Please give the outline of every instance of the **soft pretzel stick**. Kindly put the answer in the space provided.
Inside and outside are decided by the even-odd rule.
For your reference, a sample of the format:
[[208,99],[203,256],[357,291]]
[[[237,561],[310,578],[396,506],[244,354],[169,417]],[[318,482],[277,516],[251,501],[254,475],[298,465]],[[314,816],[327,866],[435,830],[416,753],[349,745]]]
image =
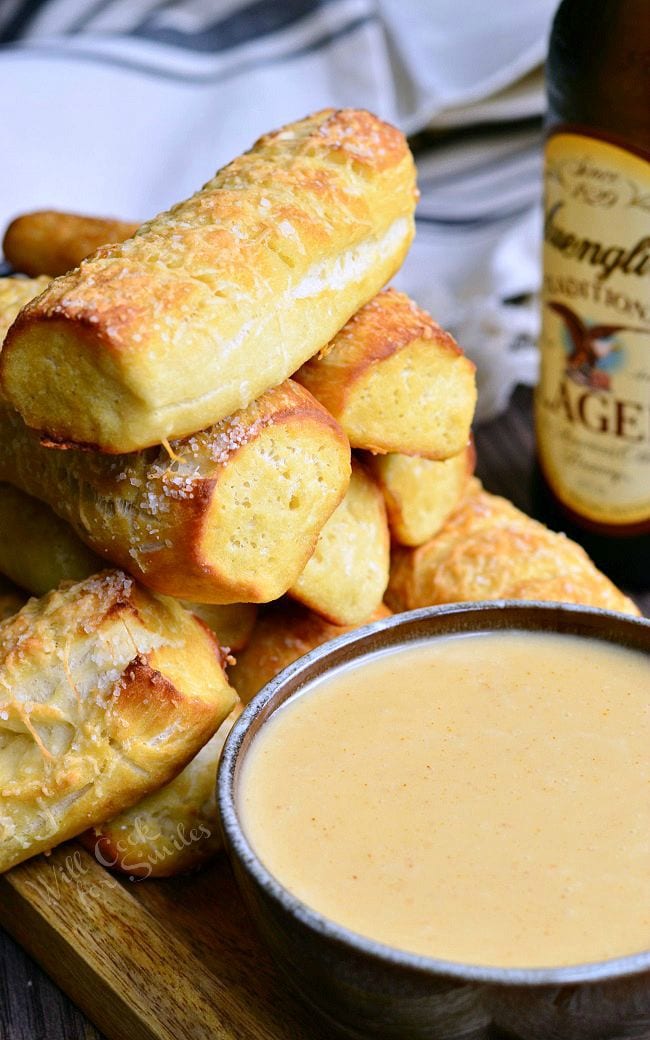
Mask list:
[[461,452],[444,460],[432,460],[416,456],[392,453],[374,455],[364,452],[363,459],[382,491],[385,499],[391,533],[396,542],[411,546],[423,544],[435,535],[460,502],[474,470],[476,453],[472,439]]
[[7,338],[0,359],[0,376],[5,393],[29,425],[60,441],[88,444],[111,454],[136,450],[196,431],[227,416],[280,383],[323,346],[397,271],[411,243],[416,196],[414,163],[403,134],[365,111],[328,109],[262,137],[249,152],[230,163],[192,197],[143,225],[131,239],[99,249],[75,270],[55,280],[39,300],[24,309]]
[[205,626],[173,600],[152,595],[119,571],[109,571],[29,601],[16,615],[0,625],[0,872],[111,818],[174,778],[210,739],[236,702],[225,678],[220,648]]
[[389,289],[381,292],[355,314],[320,353],[300,368],[294,375],[324,406],[343,428],[353,447],[379,453],[398,453],[436,459],[445,459],[462,451],[468,441],[476,400],[475,367],[451,336],[405,294]]
[[79,265],[83,259],[100,247],[110,243],[122,242],[134,234],[140,224],[111,219],[92,217],[71,213],[46,210],[19,215],[8,226],[3,242],[4,255],[15,270],[31,276],[46,275],[53,277],[64,274]]
[[634,614],[640,613],[633,602],[621,592],[595,566],[581,547],[562,534],[551,531],[519,510],[508,500],[484,491],[478,480],[472,478],[466,495],[433,539],[417,547],[394,546],[391,561],[391,577],[385,600],[395,612],[443,603],[503,599],[553,601],[574,603]]
[[301,574],[288,593],[335,625],[359,625],[379,608],[388,583],[390,539],[383,496],[375,482],[360,463],[353,459],[351,481],[345,496],[320,533],[314,552]]
[[321,529],[345,494],[350,474],[350,444],[334,420],[303,387],[288,380],[228,419],[172,444],[118,457],[75,449],[61,451],[46,447],[9,407],[0,407],[0,478],[48,503],[61,517],[73,525],[80,538],[99,555],[128,571],[150,588],[183,599],[205,603],[263,602],[277,598],[297,579],[313,551]]

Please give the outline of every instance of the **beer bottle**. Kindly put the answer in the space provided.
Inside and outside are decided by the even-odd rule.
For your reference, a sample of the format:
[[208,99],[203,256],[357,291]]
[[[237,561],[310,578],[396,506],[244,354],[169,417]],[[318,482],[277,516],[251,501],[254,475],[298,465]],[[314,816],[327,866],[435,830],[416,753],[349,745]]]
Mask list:
[[553,23],[547,68],[548,111],[545,150],[545,188],[540,380],[534,397],[538,463],[537,508],[545,520],[580,541],[602,569],[620,582],[640,586],[650,583],[650,3],[646,0],[562,0]]

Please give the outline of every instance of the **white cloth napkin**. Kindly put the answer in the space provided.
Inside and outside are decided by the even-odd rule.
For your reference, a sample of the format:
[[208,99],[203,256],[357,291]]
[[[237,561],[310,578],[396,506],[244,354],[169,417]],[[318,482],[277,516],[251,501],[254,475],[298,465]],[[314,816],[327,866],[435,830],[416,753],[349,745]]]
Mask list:
[[18,213],[38,208],[56,208],[142,220],[195,190],[221,165],[270,128],[328,105],[367,107],[412,133],[428,131],[419,159],[421,193],[416,244],[396,282],[454,331],[479,368],[481,418],[503,409],[515,382],[534,379],[535,310],[504,301],[534,293],[539,283],[538,246],[534,213],[540,193],[540,117],[544,103],[539,72],[555,0],[413,0],[102,0],[4,0],[0,5],[0,122],[3,144],[0,171],[0,227]]

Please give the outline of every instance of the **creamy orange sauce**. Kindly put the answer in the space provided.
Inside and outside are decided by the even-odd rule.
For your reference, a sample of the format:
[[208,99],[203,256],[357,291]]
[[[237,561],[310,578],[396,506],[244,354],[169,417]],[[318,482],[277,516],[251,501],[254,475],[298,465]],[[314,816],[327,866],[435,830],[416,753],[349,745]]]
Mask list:
[[244,763],[237,795],[245,833],[266,867],[305,903],[358,933],[411,952],[480,965],[529,967],[571,965],[640,951],[650,946],[650,665],[644,655],[596,641],[568,636],[511,632],[443,637],[374,655],[330,673],[279,709],[257,735]]

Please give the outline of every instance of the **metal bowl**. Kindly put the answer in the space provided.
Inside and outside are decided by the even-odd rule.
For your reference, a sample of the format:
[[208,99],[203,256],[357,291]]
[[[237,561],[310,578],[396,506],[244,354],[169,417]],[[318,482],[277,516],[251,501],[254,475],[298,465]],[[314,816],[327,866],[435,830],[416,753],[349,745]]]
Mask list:
[[[388,618],[338,638],[309,653],[276,676],[248,705],[226,743],[218,777],[218,796],[226,846],[247,905],[289,986],[340,1035],[361,1038],[381,1037],[391,1040],[483,1040],[493,1025],[520,1040],[647,1040],[650,1035],[650,951],[596,963],[544,969],[495,968],[450,962],[402,952],[360,936],[326,918],[297,899],[271,875],[253,851],[239,822],[236,797],[239,769],[255,735],[276,709],[306,684],[335,667],[381,649],[444,634],[501,630],[548,631],[594,638],[650,654],[650,622],[600,610],[569,606],[502,601],[428,608]],[[580,696],[578,675],[575,696]]]

